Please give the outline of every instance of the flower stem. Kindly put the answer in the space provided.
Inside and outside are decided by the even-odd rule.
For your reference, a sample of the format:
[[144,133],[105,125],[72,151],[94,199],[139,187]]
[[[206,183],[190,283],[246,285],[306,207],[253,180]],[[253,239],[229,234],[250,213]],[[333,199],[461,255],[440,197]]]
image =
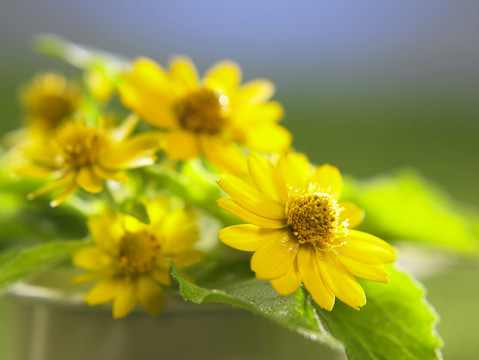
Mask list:
[[117,56],[109,53],[93,49],[67,41],[59,36],[50,34],[40,34],[33,39],[34,47],[38,53],[56,58],[70,64],[75,67],[82,69],[88,68],[91,64],[102,60],[109,64],[108,65],[119,69],[123,68],[128,61]]

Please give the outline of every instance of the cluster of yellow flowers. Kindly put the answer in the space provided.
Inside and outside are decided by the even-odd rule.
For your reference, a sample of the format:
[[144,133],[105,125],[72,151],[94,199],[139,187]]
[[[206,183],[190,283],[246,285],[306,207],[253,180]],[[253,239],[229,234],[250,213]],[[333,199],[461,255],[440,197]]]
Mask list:
[[[113,81],[92,72],[85,77],[90,92],[84,95],[77,85],[58,74],[50,73],[39,75],[21,92],[28,125],[11,151],[10,166],[17,175],[46,180],[44,185],[28,196],[32,199],[52,191],[56,194],[50,204],[56,207],[79,193],[98,193],[109,190],[104,181],[128,182],[127,170],[158,165],[158,158],[180,161],[201,157],[219,177],[218,185],[232,198],[217,199],[219,206],[247,223],[224,228],[219,235],[222,242],[238,250],[254,252],[250,266],[257,278],[269,280],[279,295],[290,295],[303,284],[318,305],[330,311],[333,307],[336,297],[357,310],[366,303],[365,293],[355,277],[388,283],[388,275],[383,265],[395,261],[394,249],[376,236],[352,229],[362,221],[364,212],[352,203],[339,201],[343,185],[340,171],[331,165],[312,166],[305,155],[291,151],[291,134],[279,124],[283,114],[282,106],[271,99],[275,90],[271,81],[256,79],[242,84],[240,67],[232,61],[221,61],[209,69],[201,79],[192,61],[185,57],[176,57],[166,70],[150,59],[140,58],[124,69]],[[150,222],[146,223],[113,207],[89,218],[88,226],[95,243],[73,254],[73,263],[89,271],[74,278],[76,282],[99,281],[86,295],[85,300],[90,305],[112,302],[114,318],[126,316],[138,302],[152,315],[160,314],[163,302],[163,286],[170,286],[170,260],[180,269],[202,261],[204,254],[196,248],[199,232],[195,214],[191,208],[171,201],[164,189],[159,189],[150,201],[145,194],[137,194],[146,210]],[[85,102],[105,103],[115,90],[132,114],[119,124],[99,106],[96,112],[88,111]]]

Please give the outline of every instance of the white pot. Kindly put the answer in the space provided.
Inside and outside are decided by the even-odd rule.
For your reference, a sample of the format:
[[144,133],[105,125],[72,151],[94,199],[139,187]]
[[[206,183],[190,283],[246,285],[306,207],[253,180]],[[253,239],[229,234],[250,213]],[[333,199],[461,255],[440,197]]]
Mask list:
[[138,308],[122,320],[113,320],[110,307],[90,307],[82,302],[82,294],[77,287],[67,286],[71,273],[58,271],[38,277],[33,284],[19,283],[7,294],[8,328],[7,360],[96,360],[203,359],[246,360],[335,359],[345,359],[345,355],[313,342],[258,316],[222,304],[208,304],[198,305],[186,302],[176,297],[167,298],[164,311],[159,317],[153,318]]

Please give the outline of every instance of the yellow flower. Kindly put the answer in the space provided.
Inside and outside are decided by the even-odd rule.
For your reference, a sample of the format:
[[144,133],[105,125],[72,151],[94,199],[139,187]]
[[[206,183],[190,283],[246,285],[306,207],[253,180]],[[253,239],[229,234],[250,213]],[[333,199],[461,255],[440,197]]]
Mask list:
[[79,94],[78,90],[74,84],[61,75],[54,73],[37,74],[29,85],[23,88],[20,95],[22,103],[27,113],[27,119],[31,127],[35,130],[46,131],[54,129],[61,124],[64,119],[70,115],[77,109],[79,101]]
[[282,117],[283,109],[279,103],[268,101],[274,93],[274,86],[270,81],[263,79],[256,79],[241,85],[241,70],[236,63],[229,61],[220,62],[210,68],[203,79],[199,79],[196,68],[189,58],[177,57],[171,61],[169,70],[165,71],[157,64],[151,60],[142,58],[136,60],[131,71],[123,76],[123,81],[118,88],[124,105],[137,112],[152,125],[167,130],[164,143],[164,150],[169,157],[175,160],[184,160],[204,155],[221,169],[236,173],[244,173],[248,171],[243,155],[238,147],[238,143],[261,152],[270,153],[283,151],[290,147],[291,135],[287,130],[277,124]]
[[220,240],[233,248],[245,251],[254,251],[251,261],[251,268],[259,279],[268,279],[279,294],[290,295],[303,283],[317,304],[324,309],[332,310],[336,297],[357,310],[366,303],[365,293],[355,277],[382,282],[389,282],[388,275],[383,264],[395,261],[394,249],[384,241],[370,234],[351,229],[362,221],[364,212],[351,202],[339,202],[343,184],[338,169],[327,164],[316,168],[310,165],[306,157],[299,154],[287,153],[280,156],[276,165],[255,153],[250,153],[248,157],[249,172],[258,189],[233,175],[222,175],[219,184],[231,197],[218,200],[219,206],[250,224],[231,226],[220,231]]
[[80,187],[91,193],[97,193],[102,190],[104,180],[111,180],[126,182],[128,178],[123,170],[135,168],[153,164],[156,160],[155,152],[159,149],[160,138],[158,132],[149,132],[140,134],[128,139],[137,122],[137,117],[131,117],[119,127],[115,128],[110,125],[104,124],[96,126],[88,126],[84,122],[71,120],[67,121],[48,136],[42,136],[38,135],[22,149],[17,149],[11,165],[13,172],[21,176],[42,179],[49,179],[53,181],[29,195],[31,199],[57,189],[63,188],[50,204],[56,206],[63,202]]
[[161,312],[163,304],[163,291],[161,285],[170,285],[169,269],[170,265],[167,259],[171,259],[179,268],[185,268],[201,260],[204,254],[192,248],[199,235],[194,214],[184,209],[169,210],[168,200],[163,197],[158,197],[150,202],[145,202],[150,221],[149,225],[140,222],[131,216],[107,214],[89,219],[88,225],[96,244],[79,250],[73,256],[74,264],[89,271],[76,277],[74,282],[100,281],[85,295],[85,301],[90,305],[113,302],[113,318],[123,318],[133,309],[137,302],[152,315],[157,315]]

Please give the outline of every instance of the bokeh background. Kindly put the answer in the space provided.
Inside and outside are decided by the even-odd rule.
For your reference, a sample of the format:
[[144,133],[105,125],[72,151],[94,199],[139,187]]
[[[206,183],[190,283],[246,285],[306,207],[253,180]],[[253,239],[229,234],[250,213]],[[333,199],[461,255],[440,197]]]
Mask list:
[[[186,54],[193,58],[202,72],[218,59],[229,58],[240,62],[246,80],[261,77],[270,78],[277,86],[276,99],[282,102],[286,110],[285,125],[293,132],[295,148],[308,154],[312,161],[333,163],[344,172],[360,178],[365,178],[400,167],[413,167],[448,191],[453,197],[467,204],[479,206],[479,0],[414,0],[392,1],[375,0],[303,1],[152,1],[144,0],[126,1],[0,0],[0,134],[12,129],[20,123],[21,113],[17,103],[18,87],[40,69],[62,68],[66,74],[73,72],[58,62],[35,54],[31,48],[31,37],[38,33],[55,33],[76,42],[133,58],[139,55],[149,56],[164,64],[173,54]],[[477,265],[456,264],[441,273],[423,280],[429,291],[428,297],[443,318],[438,328],[446,343],[445,359],[478,359],[479,313],[477,309],[479,294],[479,269]],[[3,329],[0,344],[4,340],[7,329]]]

